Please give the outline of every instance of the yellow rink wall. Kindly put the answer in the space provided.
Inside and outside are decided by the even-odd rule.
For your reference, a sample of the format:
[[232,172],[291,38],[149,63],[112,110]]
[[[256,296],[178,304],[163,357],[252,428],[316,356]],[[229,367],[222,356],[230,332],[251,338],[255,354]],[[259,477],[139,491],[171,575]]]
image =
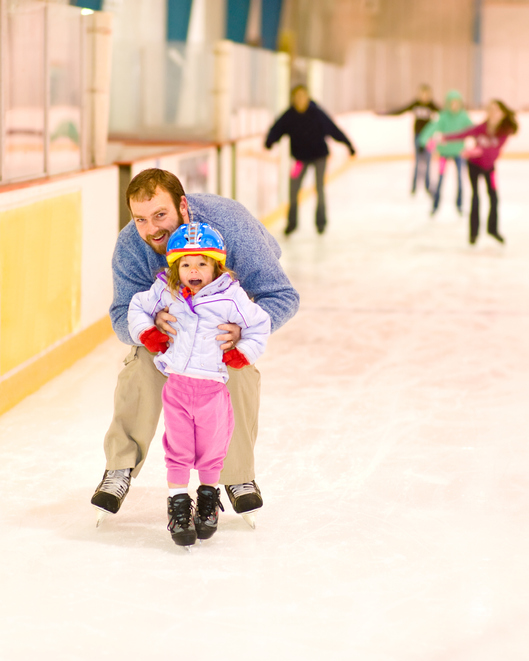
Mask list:
[[[1,314],[0,319],[0,376],[18,367],[74,331],[79,326],[81,290],[81,247],[82,225],[81,192],[77,191],[6,211],[0,215],[0,262],[3,274],[0,281]],[[29,319],[38,323],[23,323]]]
[[112,298],[111,256],[118,232],[118,170],[113,166],[38,182],[0,187],[0,415],[88,353],[112,333],[107,311]]

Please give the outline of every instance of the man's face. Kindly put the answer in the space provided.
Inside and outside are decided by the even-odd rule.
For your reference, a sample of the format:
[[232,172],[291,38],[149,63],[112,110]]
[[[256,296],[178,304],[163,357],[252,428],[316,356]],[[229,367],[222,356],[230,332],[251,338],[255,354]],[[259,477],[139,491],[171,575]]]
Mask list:
[[165,254],[169,237],[182,223],[189,221],[186,197],[181,198],[179,209],[176,209],[171,195],[166,191],[158,187],[153,197],[149,200],[140,201],[131,199],[130,204],[133,218],[140,236],[156,253]]

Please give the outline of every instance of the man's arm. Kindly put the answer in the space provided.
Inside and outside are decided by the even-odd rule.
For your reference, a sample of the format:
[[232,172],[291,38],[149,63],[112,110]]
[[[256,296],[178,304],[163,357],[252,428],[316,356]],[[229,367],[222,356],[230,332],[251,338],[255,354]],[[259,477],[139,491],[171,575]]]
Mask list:
[[228,256],[227,265],[234,270],[245,292],[271,316],[272,333],[293,317],[299,307],[299,295],[290,282],[279,261],[281,251],[277,242],[264,227],[250,213],[242,204],[230,200],[224,213],[228,221],[218,226],[226,241]]
[[156,255],[149,246],[142,247],[140,239],[130,238],[131,230],[125,228],[118,238],[112,261],[113,285],[113,300],[109,311],[113,329],[121,342],[131,345],[136,344],[129,334],[127,317],[129,305],[132,298],[136,293],[149,290],[154,281],[155,274],[157,269],[156,262],[162,268],[164,258]]

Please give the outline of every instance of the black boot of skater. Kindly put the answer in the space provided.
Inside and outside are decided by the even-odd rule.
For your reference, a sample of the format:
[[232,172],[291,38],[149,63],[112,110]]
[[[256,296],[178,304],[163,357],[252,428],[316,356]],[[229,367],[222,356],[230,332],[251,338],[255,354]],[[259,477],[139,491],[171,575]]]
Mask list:
[[297,223],[293,223],[289,221],[284,231],[284,234],[287,235],[291,234],[292,232],[296,230],[297,226]]
[[504,237],[500,235],[497,231],[488,231],[489,235],[496,239],[499,242],[503,244],[505,241]]
[[91,504],[98,509],[113,514],[118,512],[130,488],[130,469],[123,469],[119,470],[105,470],[103,478],[91,499]]
[[235,512],[241,514],[252,512],[263,506],[263,499],[259,488],[255,481],[246,483],[233,485],[226,485],[225,488]]
[[168,529],[175,544],[182,546],[190,546],[196,543],[197,533],[195,529],[193,515],[193,502],[188,494],[179,494],[168,498]]
[[217,530],[219,515],[219,508],[224,512],[224,508],[220,500],[220,489],[212,486],[200,485],[197,491],[197,507],[195,517],[195,526],[198,539],[209,539]]

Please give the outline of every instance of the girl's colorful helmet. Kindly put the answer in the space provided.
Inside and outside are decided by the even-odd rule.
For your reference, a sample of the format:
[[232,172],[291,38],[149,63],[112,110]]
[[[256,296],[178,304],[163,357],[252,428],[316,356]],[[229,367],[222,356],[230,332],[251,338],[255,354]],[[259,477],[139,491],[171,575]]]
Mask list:
[[192,223],[180,225],[171,236],[168,242],[166,256],[170,267],[176,260],[185,255],[203,255],[208,256],[223,264],[226,262],[226,248],[224,240],[221,234],[215,229],[206,223],[190,222]]

